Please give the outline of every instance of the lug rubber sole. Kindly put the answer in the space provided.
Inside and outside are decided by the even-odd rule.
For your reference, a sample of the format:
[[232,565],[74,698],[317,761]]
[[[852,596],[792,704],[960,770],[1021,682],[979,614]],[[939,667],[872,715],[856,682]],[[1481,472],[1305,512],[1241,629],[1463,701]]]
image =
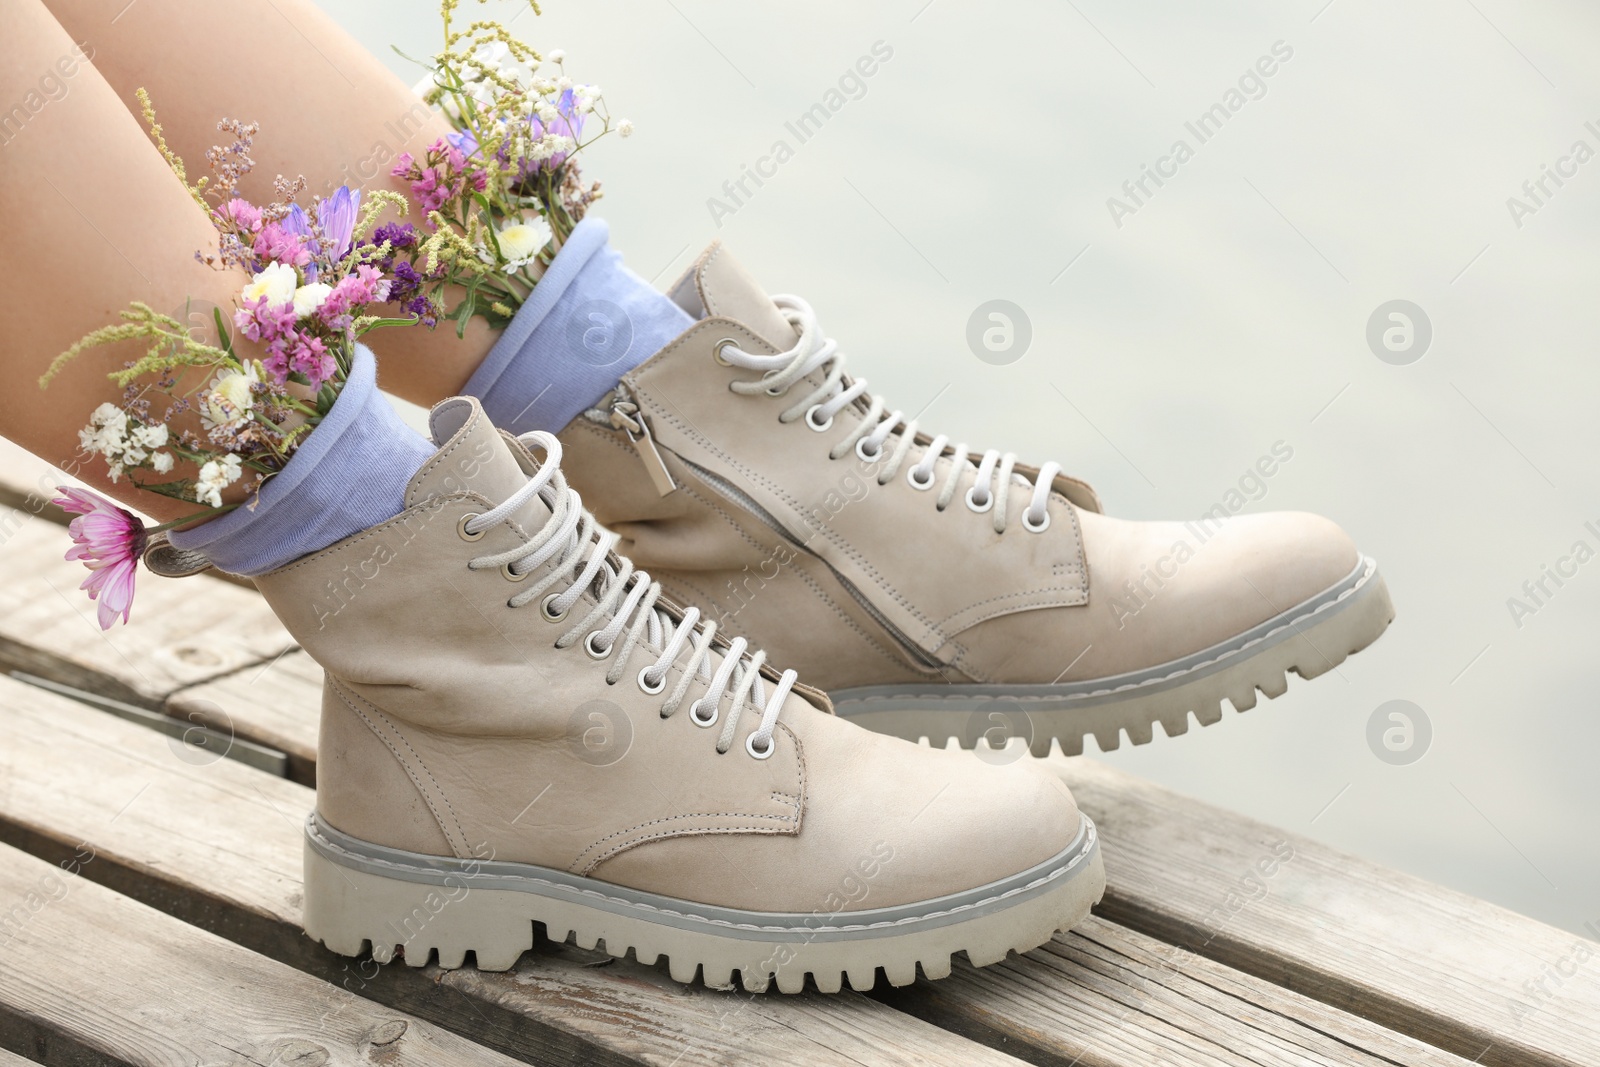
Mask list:
[[382,964],[401,956],[408,966],[462,967],[470,951],[479,970],[506,971],[534,944],[536,923],[553,939],[651,964],[665,956],[673,979],[689,983],[699,977],[707,987],[761,992],[774,981],[783,993],[801,992],[809,976],[821,992],[838,992],[846,979],[855,990],[871,989],[881,969],[892,986],[949,975],[952,955],[962,951],[978,967],[1001,961],[1011,952],[1026,952],[1082,921],[1104,893],[1105,877],[1095,825],[1085,816],[1071,846],[1033,869],[967,892],[905,906],[845,912],[765,913],[708,906],[626,888],[535,865],[426,856],[369,844],[343,835],[314,814],[306,821],[304,926],[308,935],[343,956],[370,954]]
[[1093,735],[1102,752],[1118,748],[1124,731],[1133,744],[1149,744],[1158,721],[1170,738],[1187,732],[1191,714],[1202,727],[1221,720],[1224,698],[1240,713],[1256,706],[1258,692],[1272,699],[1286,692],[1289,672],[1308,680],[1327,672],[1377,639],[1394,618],[1394,607],[1374,560],[1364,556],[1352,573],[1328,589],[1231,640],[1155,668],[1107,678],[1054,685],[946,684],[861,687],[830,693],[837,714],[869,729],[945,748],[952,738],[964,747],[973,748],[981,738],[1022,738],[1034,756],[1048,756],[1055,741],[1066,756],[1081,754],[1085,735]]

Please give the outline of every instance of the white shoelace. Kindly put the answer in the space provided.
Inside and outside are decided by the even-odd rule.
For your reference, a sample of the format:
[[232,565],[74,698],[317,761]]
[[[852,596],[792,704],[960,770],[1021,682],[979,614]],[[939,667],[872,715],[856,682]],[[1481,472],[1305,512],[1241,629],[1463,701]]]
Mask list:
[[545,619],[559,623],[587,590],[595,593],[596,605],[556,640],[557,648],[568,648],[582,637],[586,652],[596,659],[612,659],[605,681],[616,685],[634,648],[642,641],[661,653],[637,675],[640,688],[651,695],[663,692],[668,670],[692,639],[692,647],[678,683],[661,706],[662,718],[671,716],[681,704],[695,676],[708,683],[707,692],[689,706],[694,723],[709,728],[718,720],[722,698],[731,690],[730,710],[716,746],[719,753],[729,751],[745,708],[761,711],[760,723],[745,744],[751,756],[764,759],[774,751],[773,730],[786,698],[798,677],[794,670],[785,670],[769,697],[760,671],[767,657],[763,650],[747,654],[747,639],[735,636],[715,672],[710,669],[716,622],[700,622],[700,609],[688,607],[680,621],[656,606],[662,587],[623,557],[618,568],[607,558],[620,538],[595,522],[559,469],[562,446],[552,434],[537,430],[518,438],[524,445],[543,451],[547,457],[529,481],[499,505],[462,523],[463,537],[475,538],[494,525],[511,519],[537,494],[551,510],[553,516],[525,545],[470,560],[471,569],[500,569],[509,581],[521,582],[554,557],[557,564],[543,577],[507,601],[515,609],[538,599]]
[[[729,341],[719,347],[718,356],[733,366],[765,372],[759,381],[730,383],[734,391],[747,395],[761,392],[780,397],[796,383],[819,368],[826,369],[823,383],[778,416],[786,424],[803,417],[813,431],[828,431],[835,415],[867,394],[865,378],[845,383],[845,360],[834,339],[824,337],[813,310],[805,300],[795,295],[778,295],[771,298],[781,313],[801,334],[794,348],[768,356],[745,352]],[[1033,491],[1023,518],[1024,528],[1039,533],[1049,526],[1048,500],[1059,463],[1045,462],[1031,487],[1024,476],[1014,473],[1016,454],[985,450],[976,466],[968,461],[972,451],[963,442],[950,447],[950,438],[942,433],[932,438],[919,461],[907,470],[907,481],[918,490],[932,489],[936,476],[935,463],[948,452],[952,459],[935,504],[941,512],[952,502],[964,473],[975,470],[975,479],[966,496],[967,507],[977,513],[993,510],[993,527],[997,534],[1006,531],[1009,491],[1013,484]],[[877,478],[880,486],[892,480],[915,445],[918,424],[898,410],[888,412],[881,396],[870,395],[864,418],[851,433],[832,447],[829,458],[838,459],[853,449],[862,460],[873,463],[882,458],[888,438],[898,435],[895,447]]]

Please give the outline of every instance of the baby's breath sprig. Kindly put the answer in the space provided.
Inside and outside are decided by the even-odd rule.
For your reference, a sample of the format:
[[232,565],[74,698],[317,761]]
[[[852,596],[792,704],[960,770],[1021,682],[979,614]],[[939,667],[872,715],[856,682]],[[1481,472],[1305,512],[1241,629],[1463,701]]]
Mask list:
[[443,47],[426,65],[428,73],[416,90],[447,117],[456,129],[418,157],[402,154],[392,172],[407,181],[430,233],[417,240],[423,292],[433,317],[456,321],[459,335],[474,315],[503,328],[528,296],[568,236],[600,194],[600,184],[583,180],[576,156],[613,130],[626,137],[633,127],[625,120],[613,123],[599,87],[576,82],[566,74],[563,51],[539,51],[517,38],[503,23],[475,19],[462,28],[456,23],[460,0],[442,0]]

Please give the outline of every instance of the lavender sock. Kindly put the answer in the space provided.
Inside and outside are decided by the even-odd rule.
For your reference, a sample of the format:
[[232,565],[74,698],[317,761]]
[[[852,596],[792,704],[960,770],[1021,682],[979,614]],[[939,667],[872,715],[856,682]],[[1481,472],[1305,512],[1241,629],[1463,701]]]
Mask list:
[[365,345],[357,345],[349,378],[327,417],[305,439],[283,470],[263,483],[255,508],[240,507],[193,528],[168,534],[174,548],[202,553],[217,569],[244,576],[258,576],[397,515],[404,507],[404,495],[411,477],[437,450],[420,435],[404,424],[376,385],[376,361]]
[[613,388],[622,375],[642,363],[694,324],[686,312],[624,266],[620,254],[608,246],[608,226],[593,216],[578,224],[533,292],[463,390],[479,398],[494,425],[517,434],[540,429],[556,433]]

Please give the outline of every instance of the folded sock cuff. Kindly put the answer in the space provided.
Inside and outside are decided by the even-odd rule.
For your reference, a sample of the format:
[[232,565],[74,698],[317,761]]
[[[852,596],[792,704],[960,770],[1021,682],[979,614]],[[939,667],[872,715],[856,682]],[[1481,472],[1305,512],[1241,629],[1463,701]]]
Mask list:
[[638,366],[694,323],[684,311],[625,266],[619,253],[608,246],[608,226],[593,216],[580,223],[569,236],[542,279],[463,390],[479,399],[494,425],[517,434],[540,429],[556,433],[612,389],[623,374]]
[[348,380],[326,418],[305,438],[283,470],[264,481],[254,507],[241,507],[187,530],[173,530],[168,537],[175,548],[200,552],[218,569],[244,576],[257,576],[396,516],[404,507],[404,494],[411,478],[436,449],[402,421],[376,384],[376,361],[367,346],[357,344]]

